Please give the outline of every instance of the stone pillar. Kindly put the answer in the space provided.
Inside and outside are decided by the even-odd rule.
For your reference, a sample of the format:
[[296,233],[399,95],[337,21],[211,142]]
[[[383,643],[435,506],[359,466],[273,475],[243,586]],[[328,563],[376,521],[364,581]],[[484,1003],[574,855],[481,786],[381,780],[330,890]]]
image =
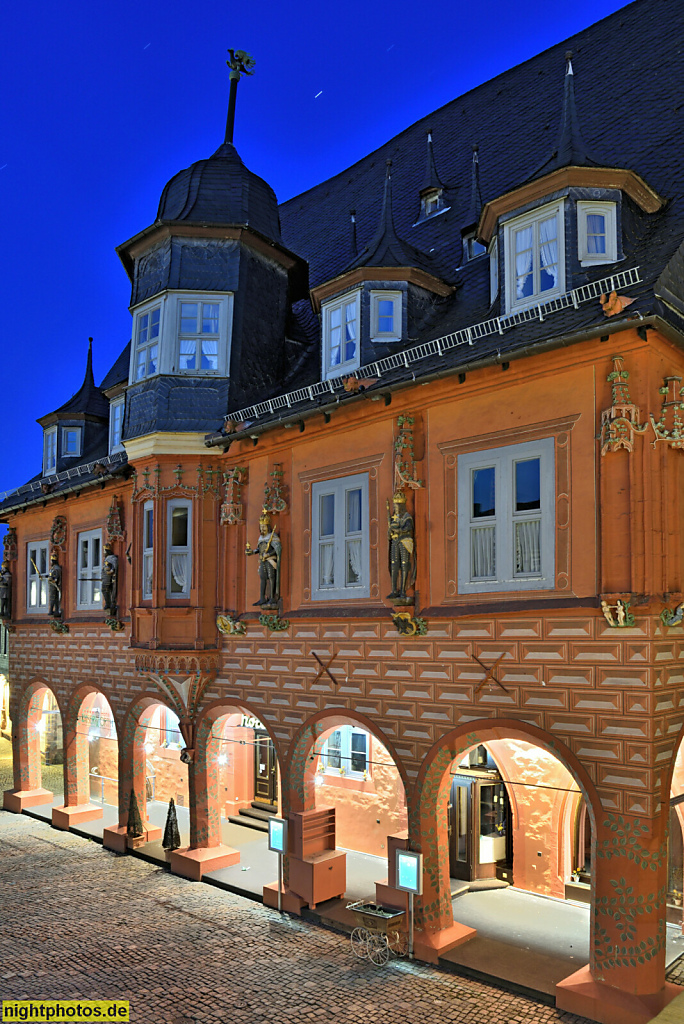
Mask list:
[[146,762],[144,744],[146,728],[154,710],[153,705],[142,713],[138,722],[131,719],[127,721],[122,740],[119,746],[119,826],[110,828],[105,828],[103,832],[103,846],[123,854],[128,849],[127,832],[128,815],[131,789],[134,790],[141,816],[146,842],[162,839],[162,829],[149,823],[147,816],[146,777]]
[[22,700],[21,705],[16,714],[12,716],[13,730],[12,734],[14,789],[5,791],[3,798],[3,808],[19,814],[26,807],[50,803],[53,798],[52,792],[42,788],[40,740],[39,724],[41,720],[43,701],[46,690],[42,688],[34,691],[26,701]]
[[64,805],[52,809],[52,826],[67,831],[72,824],[103,818],[103,807],[90,803],[90,796],[88,723],[82,720],[81,705],[76,714],[72,714],[64,726],[64,756],[65,760]]

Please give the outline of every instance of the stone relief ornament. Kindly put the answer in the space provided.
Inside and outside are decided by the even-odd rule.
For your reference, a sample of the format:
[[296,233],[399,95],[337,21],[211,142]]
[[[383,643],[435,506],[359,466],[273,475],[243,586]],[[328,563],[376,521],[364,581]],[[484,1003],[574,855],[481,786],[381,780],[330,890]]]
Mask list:
[[654,432],[655,438],[652,442],[652,447],[655,448],[659,442],[664,442],[674,449],[684,449],[684,424],[682,417],[684,390],[681,386],[682,378],[678,376],[668,376],[663,379],[663,386],[659,389],[659,393],[662,397],[661,413],[657,422],[652,414],[649,418]]
[[681,603],[672,610],[668,608],[663,609],[660,615],[660,619],[663,625],[667,627],[672,627],[681,625],[684,619],[684,603]]
[[635,626],[635,616],[629,611],[631,602],[618,599],[613,606],[603,599],[601,602],[601,607],[604,617],[610,626],[615,628]]
[[277,608],[280,595],[280,586],[281,542],[275,527],[271,528],[271,518],[267,510],[263,509],[259,520],[260,534],[255,550],[247,542],[245,552],[247,556],[258,555],[258,573],[260,581],[260,598],[253,604],[269,609]]
[[387,598],[398,603],[413,603],[412,599],[407,597],[407,591],[415,582],[416,566],[414,530],[414,521],[406,506],[406,498],[402,491],[396,491],[393,497],[393,510],[390,514],[389,500],[387,503],[388,527],[388,566],[393,587]]
[[392,615],[393,622],[399,633],[404,636],[422,636],[427,634],[428,628],[427,621],[423,618],[417,617],[413,617],[410,612],[400,612]]
[[114,540],[123,540],[124,534],[121,510],[121,506],[116,495],[112,499],[105,526],[107,538],[110,542]]
[[218,629],[223,635],[230,636],[240,636],[245,634],[247,630],[246,624],[227,614],[217,615],[216,624]]
[[394,483],[395,489],[403,488],[418,489],[424,485],[417,475],[414,435],[414,417],[407,414],[401,414],[397,420],[398,431],[394,443],[394,472],[395,478]]
[[287,511],[288,506],[283,494],[283,477],[282,464],[276,463],[271,473],[271,485],[267,482],[265,486],[264,510],[269,513],[276,514]]
[[623,356],[616,355],[612,357],[614,369],[606,378],[611,385],[612,393],[612,406],[601,413],[601,455],[623,448],[629,452],[633,450],[635,434],[645,433],[648,424],[640,424],[640,410],[631,401],[628,384],[630,374],[625,370]]
[[237,467],[223,474],[224,488],[224,500],[220,507],[220,525],[239,525],[243,520],[243,506],[241,500],[241,488],[245,481],[246,468],[242,467]]
[[7,531],[3,540],[3,561],[7,562],[11,562],[16,560],[18,556],[18,550],[16,530],[10,527]]
[[11,619],[12,611],[12,574],[7,561],[3,561],[0,567],[0,619],[7,620]]
[[53,549],[63,550],[66,542],[67,521],[64,516],[59,515],[54,518],[50,532],[50,542]]
[[276,614],[269,615],[263,614],[259,616],[259,623],[271,631],[283,631],[288,629],[291,621],[287,619],[282,619]]

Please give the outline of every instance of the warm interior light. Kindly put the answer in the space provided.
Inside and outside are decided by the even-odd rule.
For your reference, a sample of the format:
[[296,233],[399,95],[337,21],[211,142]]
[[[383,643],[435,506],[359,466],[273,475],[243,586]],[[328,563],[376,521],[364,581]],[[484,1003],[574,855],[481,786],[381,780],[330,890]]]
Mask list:
[[227,763],[227,756],[224,754],[220,754],[217,759],[219,765],[224,765]]
[[144,744],[144,748],[147,753],[152,753],[154,750],[154,744],[150,742],[147,742]]

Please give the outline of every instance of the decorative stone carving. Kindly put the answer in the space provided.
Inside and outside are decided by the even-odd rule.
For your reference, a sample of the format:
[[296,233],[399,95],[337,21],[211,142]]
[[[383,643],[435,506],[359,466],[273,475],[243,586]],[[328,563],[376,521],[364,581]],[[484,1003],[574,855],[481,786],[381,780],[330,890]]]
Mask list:
[[267,482],[265,486],[264,511],[274,514],[282,513],[287,510],[288,506],[283,494],[283,477],[282,464],[276,463],[271,473],[271,485]]
[[399,633],[404,636],[421,636],[426,634],[428,630],[428,626],[427,621],[423,618],[417,617],[413,617],[410,612],[400,612],[392,615],[393,622]]
[[245,481],[246,469],[242,467],[237,467],[223,474],[225,493],[224,500],[220,507],[220,525],[239,525],[243,520],[243,506],[241,500],[241,488]]
[[66,542],[67,522],[66,517],[59,515],[54,518],[50,532],[50,540],[51,548],[63,551]]
[[241,622],[229,615],[224,614],[217,616],[216,623],[218,629],[223,635],[230,636],[240,636],[245,634],[247,628],[245,623]]
[[264,509],[259,519],[260,529],[260,535],[255,549],[251,548],[248,541],[245,550],[246,555],[258,555],[258,573],[260,581],[260,598],[253,604],[266,608],[273,609],[277,608],[280,594],[280,578],[281,542],[275,527],[271,528],[271,519],[269,513]]
[[287,630],[291,622],[287,619],[281,619],[277,614],[269,615],[263,614],[259,616],[259,622],[261,625],[274,632]]
[[415,582],[416,566],[414,530],[414,521],[406,506],[406,498],[402,491],[396,491],[393,497],[393,510],[390,515],[389,500],[387,504],[388,526],[388,565],[392,583],[392,590],[387,598],[398,603],[413,603],[412,599],[407,597],[407,591]]
[[672,610],[668,608],[663,609],[660,615],[660,619],[663,625],[667,627],[672,627],[681,625],[684,620],[684,603],[681,603]]
[[168,698],[179,719],[179,727],[185,746],[181,753],[181,761],[186,764],[193,763],[195,754],[195,720],[207,684],[215,679],[215,671],[207,672],[198,671],[186,677],[182,674],[158,672],[147,672],[148,677]]
[[0,619],[7,620],[11,619],[12,611],[12,574],[7,561],[3,561],[0,567]]
[[110,543],[114,540],[123,540],[124,533],[121,510],[121,506],[116,495],[112,499],[105,526],[107,539]]
[[413,416],[402,414],[397,419],[398,432],[394,442],[394,483],[395,489],[407,487],[411,489],[422,488],[423,483],[417,476],[416,455],[413,429],[415,421]]
[[605,600],[601,600],[601,607],[604,617],[610,626],[614,628],[630,627],[635,625],[635,617],[630,611],[630,601],[624,601],[618,598],[616,602],[613,606]]
[[658,390],[662,397],[661,413],[657,422],[652,414],[649,418],[656,438],[651,442],[654,449],[659,442],[664,442],[674,449],[684,449],[684,425],[681,414],[684,407],[682,400],[684,396],[684,390],[681,386],[682,378],[678,376],[668,376],[663,379],[663,386]]
[[601,413],[601,455],[623,448],[629,452],[633,450],[635,434],[644,432],[647,428],[647,424],[640,424],[640,410],[631,401],[628,384],[629,374],[624,367],[624,360],[622,356],[616,355],[612,357],[614,369],[606,378],[612,389],[612,406]]
[[10,527],[5,534],[3,541],[3,561],[7,562],[11,562],[16,560],[18,556],[18,550],[16,530]]

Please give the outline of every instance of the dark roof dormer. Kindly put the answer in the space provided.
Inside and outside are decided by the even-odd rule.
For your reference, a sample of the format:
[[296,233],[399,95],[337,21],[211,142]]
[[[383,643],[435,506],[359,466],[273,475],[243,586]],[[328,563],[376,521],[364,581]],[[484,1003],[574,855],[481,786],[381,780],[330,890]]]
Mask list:
[[66,402],[56,410],[38,419],[38,423],[45,428],[60,420],[77,418],[106,422],[108,417],[108,403],[101,391],[95,384],[92,365],[92,338],[89,339],[86,369],[83,382],[79,390]]

